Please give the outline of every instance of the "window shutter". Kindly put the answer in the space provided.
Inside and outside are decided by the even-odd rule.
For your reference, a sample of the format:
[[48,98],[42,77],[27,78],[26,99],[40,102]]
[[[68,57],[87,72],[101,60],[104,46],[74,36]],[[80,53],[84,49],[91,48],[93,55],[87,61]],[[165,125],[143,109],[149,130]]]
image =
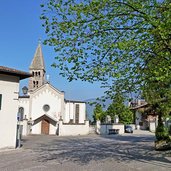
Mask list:
[[79,123],[79,104],[76,104],[76,108],[75,117],[76,123]]

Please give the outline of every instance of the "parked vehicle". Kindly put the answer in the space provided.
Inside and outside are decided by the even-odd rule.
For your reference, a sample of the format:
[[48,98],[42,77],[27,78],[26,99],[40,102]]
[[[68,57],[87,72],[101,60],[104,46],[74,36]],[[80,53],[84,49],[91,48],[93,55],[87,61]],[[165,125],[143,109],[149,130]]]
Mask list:
[[125,133],[133,133],[133,130],[132,126],[128,125],[126,125],[125,128]]

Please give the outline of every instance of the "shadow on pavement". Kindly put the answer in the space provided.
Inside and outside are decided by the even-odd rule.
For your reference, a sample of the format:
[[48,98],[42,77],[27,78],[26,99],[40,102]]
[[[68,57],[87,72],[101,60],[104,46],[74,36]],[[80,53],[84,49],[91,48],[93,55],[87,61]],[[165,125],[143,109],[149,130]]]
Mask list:
[[82,165],[88,164],[89,162],[94,161],[114,160],[116,162],[121,163],[119,162],[129,163],[132,161],[137,161],[154,165],[159,166],[163,166],[171,169],[171,161],[163,157],[164,152],[159,152],[155,151],[153,146],[154,138],[152,135],[136,137],[134,135],[122,136],[119,135],[115,136],[91,136],[83,137],[85,136],[73,137],[60,137],[54,138],[48,143],[39,142],[32,150],[38,154],[38,162],[47,162],[52,161],[57,162],[62,164],[67,161],[70,161]]

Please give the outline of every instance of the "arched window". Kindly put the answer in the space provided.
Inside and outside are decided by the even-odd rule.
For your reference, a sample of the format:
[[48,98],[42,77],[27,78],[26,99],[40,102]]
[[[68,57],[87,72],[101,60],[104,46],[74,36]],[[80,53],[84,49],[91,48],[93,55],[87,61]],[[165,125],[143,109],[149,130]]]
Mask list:
[[35,88],[35,81],[33,81],[33,88]]
[[38,81],[36,81],[36,85],[38,88],[39,83],[38,85]]
[[18,121],[23,121],[24,117],[24,108],[23,107],[19,107],[18,112]]

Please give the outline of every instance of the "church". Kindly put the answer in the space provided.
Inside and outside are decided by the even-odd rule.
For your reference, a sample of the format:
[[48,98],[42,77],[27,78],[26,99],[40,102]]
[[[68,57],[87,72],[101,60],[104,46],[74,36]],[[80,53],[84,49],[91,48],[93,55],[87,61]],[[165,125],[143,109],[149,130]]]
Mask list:
[[52,85],[50,83],[46,78],[46,72],[43,54],[41,44],[39,43],[29,68],[29,72],[33,75],[29,79],[28,88],[23,86],[23,95],[19,97],[18,119],[20,124],[22,127],[22,135],[35,134],[50,134],[62,136],[73,135],[84,135],[89,133],[89,123],[86,119],[86,103],[82,101],[68,100],[65,99],[65,93],[59,90]]

